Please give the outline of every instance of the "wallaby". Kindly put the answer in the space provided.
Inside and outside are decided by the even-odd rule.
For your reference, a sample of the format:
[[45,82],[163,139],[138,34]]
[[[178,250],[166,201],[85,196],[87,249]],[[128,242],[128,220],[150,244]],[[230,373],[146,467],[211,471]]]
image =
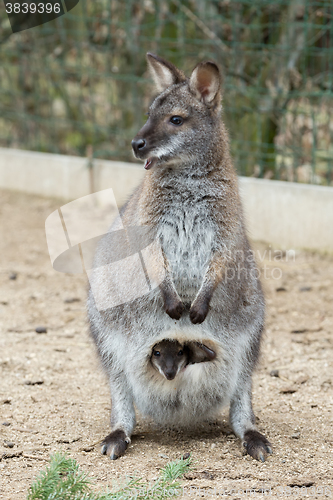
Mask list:
[[195,342],[185,344],[181,344],[176,340],[164,339],[153,347],[151,358],[151,364],[168,380],[173,380],[181,370],[185,370],[187,365],[209,361],[215,359],[216,355],[213,350],[202,344]]
[[[136,421],[134,405],[144,414],[152,417],[157,423],[185,427],[217,415],[223,406],[230,405],[230,424],[250,455],[263,462],[271,451],[270,443],[256,428],[251,399],[252,374],[258,358],[264,322],[264,300],[257,269],[246,234],[236,175],[230,155],[228,133],[221,119],[220,72],[214,62],[203,62],[197,65],[188,78],[170,62],[148,52],[148,65],[155,83],[157,94],[149,107],[148,120],[132,141],[135,157],[145,161],[146,176],[121,211],[122,227],[142,226],[152,231],[161,244],[165,276],[160,285],[136,299],[105,310],[96,306],[94,289],[103,298],[112,287],[122,282],[122,270],[114,277],[105,265],[110,250],[107,238],[102,239],[96,252],[94,269],[89,276],[90,286],[88,309],[92,335],[109,379],[111,394],[111,432],[102,442],[102,452],[114,460],[125,452]],[[171,382],[157,372],[150,361],[153,346],[165,339],[171,339],[180,343],[195,342],[206,346],[216,354],[213,360],[190,365]],[[135,279],[135,271],[128,268],[127,272]]]

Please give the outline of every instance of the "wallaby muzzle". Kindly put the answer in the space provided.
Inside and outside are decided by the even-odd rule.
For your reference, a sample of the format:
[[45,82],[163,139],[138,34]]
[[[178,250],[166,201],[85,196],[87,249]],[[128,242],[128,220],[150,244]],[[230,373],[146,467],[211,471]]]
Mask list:
[[138,139],[133,139],[131,144],[135,155],[136,156],[138,157],[142,151],[146,146],[146,142],[144,139],[140,138]]

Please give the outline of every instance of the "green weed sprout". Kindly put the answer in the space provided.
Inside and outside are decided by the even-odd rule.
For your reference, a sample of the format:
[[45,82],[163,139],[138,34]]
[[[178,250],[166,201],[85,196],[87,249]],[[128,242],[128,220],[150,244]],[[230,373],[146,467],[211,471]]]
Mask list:
[[50,464],[45,470],[40,472],[30,488],[27,498],[27,500],[125,500],[129,499],[152,500],[160,500],[166,498],[173,498],[180,495],[181,491],[181,485],[179,480],[191,467],[191,456],[186,459],[182,459],[168,463],[165,468],[161,469],[159,476],[154,482],[150,483],[145,482],[140,478],[132,477],[112,491],[107,490],[105,493],[96,493],[91,490],[91,481],[86,474],[79,470],[79,465],[76,460],[71,458],[66,454],[58,452],[50,456]]

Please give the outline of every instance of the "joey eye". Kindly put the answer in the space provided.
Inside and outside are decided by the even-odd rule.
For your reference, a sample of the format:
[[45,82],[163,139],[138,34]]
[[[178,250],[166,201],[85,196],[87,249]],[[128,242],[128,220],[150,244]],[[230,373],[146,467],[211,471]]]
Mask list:
[[154,351],[154,356],[159,357],[160,356],[160,352],[158,351]]
[[178,352],[178,356],[182,356],[183,354],[183,350],[181,350]]
[[183,118],[179,116],[173,116],[170,118],[170,122],[174,125],[175,125],[179,126],[183,124]]

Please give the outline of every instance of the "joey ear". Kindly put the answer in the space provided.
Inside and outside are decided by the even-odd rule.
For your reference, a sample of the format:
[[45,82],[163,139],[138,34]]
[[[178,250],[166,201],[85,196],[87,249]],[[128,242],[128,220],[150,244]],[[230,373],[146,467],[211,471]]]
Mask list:
[[189,346],[190,351],[189,358],[189,364],[199,363],[207,361],[211,361],[215,359],[216,355],[215,351],[214,351],[203,344],[202,344],[198,342],[191,342]]
[[215,63],[209,61],[200,63],[195,67],[191,75],[189,83],[189,87],[192,93],[200,100],[204,102],[207,106],[211,107],[220,103],[221,99],[220,93],[221,79],[220,71]]
[[157,91],[160,93],[170,86],[174,84],[179,83],[186,80],[186,78],[182,71],[177,68],[171,63],[158,56],[151,53],[147,53],[147,57],[148,65],[149,69],[154,81]]

